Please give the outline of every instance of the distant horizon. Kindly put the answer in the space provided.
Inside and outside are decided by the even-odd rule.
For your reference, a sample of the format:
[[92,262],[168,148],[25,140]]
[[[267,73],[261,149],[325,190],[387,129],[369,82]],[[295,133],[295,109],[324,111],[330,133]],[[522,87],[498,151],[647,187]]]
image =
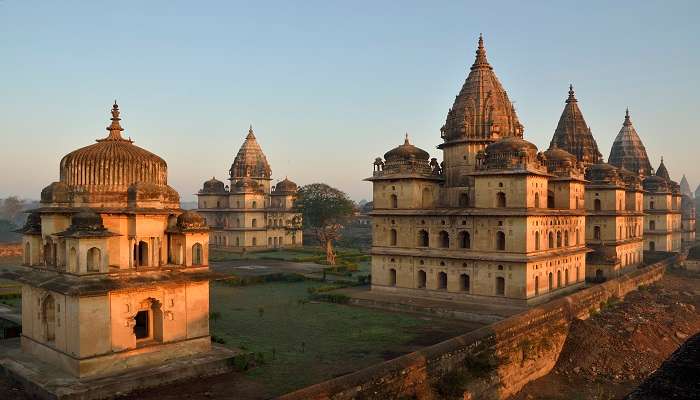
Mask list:
[[483,31],[488,59],[515,106],[527,139],[546,151],[562,111],[569,84],[573,84],[578,103],[606,161],[628,106],[634,125],[645,146],[653,168],[657,169],[662,155],[673,180],[679,182],[685,173],[693,192],[700,182],[695,149],[700,143],[692,128],[697,125],[697,97],[700,87],[696,72],[700,55],[694,40],[700,33],[694,18],[700,10],[697,2],[676,2],[671,8],[662,2],[595,2],[583,4],[510,3],[508,14],[484,4],[441,3],[436,5],[408,2],[400,7],[377,3],[331,4],[320,2],[255,5],[211,1],[194,8],[189,2],[149,2],[41,4],[0,1],[0,33],[5,39],[0,46],[7,60],[0,68],[7,80],[4,96],[0,96],[0,128],[6,143],[0,151],[0,168],[5,170],[0,197],[39,198],[41,189],[58,179],[59,162],[64,155],[106,135],[110,106],[116,97],[121,108],[125,135],[168,162],[168,183],[178,191],[183,202],[193,201],[203,182],[213,176],[226,182],[228,170],[251,124],[270,163],[274,182],[288,177],[300,185],[323,182],[346,192],[354,200],[372,200],[371,185],[361,180],[372,174],[372,160],[401,143],[407,131],[412,143],[441,160],[439,130],[473,63],[478,35]]

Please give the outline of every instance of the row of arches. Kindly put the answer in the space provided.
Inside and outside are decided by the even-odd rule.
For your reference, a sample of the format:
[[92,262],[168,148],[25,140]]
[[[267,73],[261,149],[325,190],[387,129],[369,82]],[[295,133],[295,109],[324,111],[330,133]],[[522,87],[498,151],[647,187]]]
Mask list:
[[[468,274],[463,273],[459,275],[459,291],[470,292],[470,278]],[[448,282],[448,276],[446,272],[440,271],[437,275],[437,290],[447,290]],[[423,289],[427,287],[427,274],[425,270],[419,270],[417,276],[416,288],[423,288]],[[397,284],[397,273],[396,269],[392,268],[389,271],[389,285],[395,287]]]
[[[565,230],[566,231],[552,231],[548,232],[547,237],[547,249],[552,249],[570,246],[570,242],[569,231]],[[541,234],[538,230],[534,234],[535,250],[542,250]],[[575,237],[574,245],[580,245],[580,234],[577,228],[574,233]]]
[[[547,292],[567,286],[578,281],[580,271],[578,265],[575,270],[576,277],[573,282],[570,279],[569,272],[568,268],[564,269],[563,279],[562,276],[562,270],[556,270],[556,275],[552,272],[547,273]],[[540,283],[540,278],[537,274],[534,278],[534,289],[535,295],[541,294]]]
[[[462,249],[471,249],[471,234],[467,231],[462,231],[458,233],[458,247]],[[430,236],[428,231],[424,229],[418,230],[417,246],[422,247],[430,247]],[[437,247],[442,248],[451,248],[450,234],[446,231],[443,230],[438,233],[438,243]],[[397,245],[397,233],[396,229],[390,229],[390,245],[395,246]],[[505,249],[505,234],[500,231],[496,234],[500,233],[504,236],[502,238],[502,250]]]

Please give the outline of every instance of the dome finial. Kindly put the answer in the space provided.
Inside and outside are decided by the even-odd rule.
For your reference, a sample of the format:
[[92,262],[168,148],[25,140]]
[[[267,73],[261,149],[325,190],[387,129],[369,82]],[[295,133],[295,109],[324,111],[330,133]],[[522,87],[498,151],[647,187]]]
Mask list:
[[105,129],[110,132],[107,138],[102,139],[98,139],[98,141],[108,140],[121,141],[127,141],[132,142],[134,141],[124,139],[121,135],[121,132],[125,130],[121,126],[119,121],[121,120],[119,107],[116,98],[111,110],[111,124]]
[[250,124],[248,134],[246,138],[249,139],[255,139],[254,131],[253,130],[252,124]]
[[625,126],[630,126],[632,125],[629,112],[629,108],[626,108],[624,121],[623,124]]
[[409,137],[407,131],[405,134],[405,140],[404,145],[408,145],[410,144],[409,141]]
[[568,97],[566,101],[566,103],[575,102],[577,102],[577,100],[575,97],[575,93],[573,89],[573,85],[571,83],[569,86]]
[[480,33],[478,41],[478,47],[476,51],[476,58],[474,63],[471,68],[472,70],[480,68],[487,68],[492,69],[488,62],[486,56],[486,52],[484,46],[483,35]]

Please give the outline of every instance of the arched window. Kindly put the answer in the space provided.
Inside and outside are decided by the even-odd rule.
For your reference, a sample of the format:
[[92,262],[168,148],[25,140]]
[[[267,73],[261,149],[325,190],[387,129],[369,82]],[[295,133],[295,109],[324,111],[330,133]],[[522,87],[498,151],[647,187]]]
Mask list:
[[257,244],[257,238],[253,237],[252,240],[252,246],[256,246]]
[[390,286],[396,286],[397,282],[397,274],[396,270],[397,269],[391,268],[389,272],[389,282]]
[[499,230],[496,234],[496,249],[499,250],[505,250],[506,246],[506,242],[505,233],[500,231]]
[[535,232],[535,249],[536,251],[540,250],[540,234],[539,232]]
[[595,199],[594,202],[594,210],[596,211],[600,211],[601,209],[601,200],[599,199]]
[[470,289],[470,279],[469,275],[465,274],[461,274],[460,277],[460,290],[463,291],[467,291],[467,293]]
[[24,263],[26,265],[30,265],[31,263],[31,247],[29,242],[26,242],[24,248],[24,255],[23,253]]
[[257,227],[257,219],[252,219],[251,224],[252,227],[255,228]]
[[539,193],[535,193],[534,198],[534,207],[536,208],[540,208],[540,198]]
[[255,201],[252,202],[252,207],[253,209],[257,208],[257,202]]
[[425,230],[420,230],[418,233],[418,246],[423,247],[428,247],[429,245],[429,235],[427,231]]
[[537,276],[535,276],[534,281],[534,285],[535,295],[539,295],[539,277]]
[[447,288],[447,274],[444,272],[439,272],[438,275],[438,289],[442,290],[446,290]]
[[649,223],[649,229],[653,231],[654,230],[656,229],[655,221],[651,220]]
[[600,226],[594,226],[594,240],[601,240],[601,230]]
[[390,198],[391,202],[391,208],[398,208],[398,200],[397,195],[393,194],[392,194]]
[[569,246],[569,235],[568,231],[565,231],[564,234],[564,246]]
[[557,272],[557,288],[560,288],[561,286],[561,272],[559,269]]
[[547,208],[554,208],[555,206],[555,201],[554,192],[552,191],[548,191],[547,194]]
[[418,278],[417,287],[420,288],[425,288],[426,286],[426,272],[423,270],[419,270],[418,273]]
[[203,248],[201,244],[199,243],[195,243],[192,247],[192,265],[197,266],[202,265],[203,263]]
[[[149,248],[148,243],[144,241],[140,241],[137,248],[138,254],[137,260],[138,262],[138,266],[148,266],[149,264]],[[137,256],[135,253],[135,257]]]
[[390,245],[392,246],[396,246],[397,244],[397,233],[396,229],[391,229],[390,232]]
[[221,207],[220,202],[221,201],[217,201],[217,208],[220,208]]
[[501,296],[505,295],[505,278],[503,277],[497,277],[496,280],[496,295],[501,295]]
[[470,234],[466,231],[462,231],[459,236],[460,242],[460,248],[469,249],[471,248]]
[[580,245],[580,236],[579,231],[577,228],[575,232],[576,240],[576,245]]
[[655,209],[655,203],[654,201],[650,201],[650,209],[653,209],[651,210]]
[[[92,272],[99,272],[101,263],[101,253],[100,249],[96,247],[93,247],[88,250],[87,255],[87,271]],[[75,250],[72,247],[71,250]]]
[[549,232],[548,237],[548,247],[549,249],[554,248],[554,234],[553,232]]
[[449,248],[450,243],[449,236],[448,232],[444,231],[440,231],[439,234],[439,239],[440,247],[443,248]]
[[656,251],[655,247],[655,243],[654,241],[650,241],[649,244],[649,251]]
[[557,248],[558,248],[562,247],[562,235],[561,231],[558,231],[556,235],[557,239]]
[[553,287],[553,275],[551,271],[548,275],[548,290],[551,291],[552,291]]
[[502,192],[498,192],[496,196],[496,207],[502,208],[506,207],[506,194]]
[[568,269],[565,269],[565,274],[564,283],[565,285],[569,285],[569,273]]

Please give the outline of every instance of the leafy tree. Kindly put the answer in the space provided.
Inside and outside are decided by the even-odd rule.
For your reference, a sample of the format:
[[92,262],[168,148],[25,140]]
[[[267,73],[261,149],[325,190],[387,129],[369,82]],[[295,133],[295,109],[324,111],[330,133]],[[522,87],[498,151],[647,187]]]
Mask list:
[[21,214],[24,208],[24,200],[19,199],[17,196],[11,196],[4,199],[2,206],[2,214],[4,218],[14,223],[18,223],[18,218]]
[[332,266],[336,264],[333,242],[340,238],[344,222],[353,214],[354,204],[345,193],[326,184],[317,183],[303,186],[299,188],[295,206],[303,215],[303,226],[313,231],[320,244],[325,250],[327,263]]

